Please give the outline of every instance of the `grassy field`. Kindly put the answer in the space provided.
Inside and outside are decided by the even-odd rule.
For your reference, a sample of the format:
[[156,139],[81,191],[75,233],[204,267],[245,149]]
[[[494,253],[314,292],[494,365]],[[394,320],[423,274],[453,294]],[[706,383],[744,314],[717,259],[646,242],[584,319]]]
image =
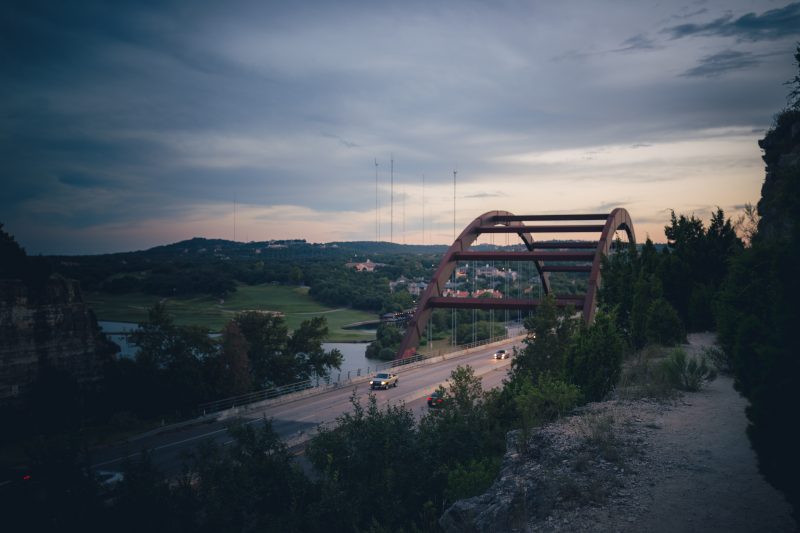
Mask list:
[[[325,316],[330,330],[328,341],[339,342],[369,341],[374,339],[374,333],[356,330],[344,330],[342,326],[356,322],[375,320],[377,316],[369,313],[345,308],[335,309],[319,304],[310,297],[306,288],[267,284],[254,286],[239,284],[236,292],[224,300],[208,297],[184,298],[170,298],[166,300],[167,310],[178,324],[206,326],[213,331],[220,331],[225,323],[239,312],[249,310],[277,311],[284,313],[289,329],[295,329],[304,321],[316,316]],[[115,295],[104,293],[87,293],[85,298],[100,320],[138,323],[146,319],[148,309],[162,298],[138,293]]]

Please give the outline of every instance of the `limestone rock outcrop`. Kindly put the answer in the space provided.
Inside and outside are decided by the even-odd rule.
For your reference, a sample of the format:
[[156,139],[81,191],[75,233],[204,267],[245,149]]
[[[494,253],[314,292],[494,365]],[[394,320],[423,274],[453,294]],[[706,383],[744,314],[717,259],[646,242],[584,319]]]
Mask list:
[[116,345],[107,340],[100,330],[94,313],[83,300],[79,282],[56,276],[52,276],[37,286],[30,286],[19,280],[0,280],[0,402],[4,402],[23,393],[28,386],[35,381],[43,365],[49,365],[67,372],[81,382],[93,381],[99,378],[103,361],[113,356],[117,349]]

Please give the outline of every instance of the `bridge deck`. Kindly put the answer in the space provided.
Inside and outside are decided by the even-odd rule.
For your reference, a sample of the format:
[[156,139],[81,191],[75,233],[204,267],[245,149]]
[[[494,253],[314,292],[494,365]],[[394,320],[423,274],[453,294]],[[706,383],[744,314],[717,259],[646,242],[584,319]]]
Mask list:
[[534,249],[596,249],[599,243],[598,241],[555,241],[539,242],[535,241],[533,244]]
[[572,225],[537,225],[533,226],[529,225],[511,226],[500,225],[498,226],[480,226],[476,228],[479,233],[564,233],[568,232],[579,233],[589,233],[602,232],[605,225],[582,225],[574,224]]
[[609,215],[607,214],[575,214],[553,215],[499,215],[495,217],[495,220],[502,222],[508,222],[517,221],[521,222],[528,221],[571,221],[594,220],[606,220]]
[[[428,300],[428,304],[433,308],[457,309],[508,310],[535,310],[540,304],[540,300],[536,299],[496,298],[466,298],[444,297],[433,297]],[[556,305],[560,307],[567,307],[572,306],[578,308],[582,308],[585,298],[582,294],[578,296],[560,297],[556,298]]]
[[465,251],[453,253],[453,259],[459,261],[581,261],[592,262],[595,256],[594,252],[551,251],[529,252],[482,251]]

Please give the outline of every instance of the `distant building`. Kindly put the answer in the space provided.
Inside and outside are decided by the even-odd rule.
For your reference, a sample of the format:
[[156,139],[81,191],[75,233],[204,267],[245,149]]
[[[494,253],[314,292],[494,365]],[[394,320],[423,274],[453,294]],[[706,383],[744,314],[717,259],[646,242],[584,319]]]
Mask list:
[[375,271],[379,267],[385,266],[385,264],[372,262],[369,258],[366,261],[357,263],[346,263],[346,267],[355,269],[360,272],[371,272]]
[[450,289],[446,289],[441,295],[445,297],[468,298],[470,295],[469,291],[457,290]]
[[413,296],[419,296],[427,287],[427,283],[423,282],[413,282],[408,284],[407,288],[409,293]]
[[408,281],[405,277],[401,275],[398,279],[394,281],[390,281],[389,284],[390,292],[395,292],[395,290],[399,289],[407,285]]
[[498,298],[502,298],[504,294],[500,291],[495,289],[481,289],[474,291],[473,296],[477,298],[483,297]]
[[496,268],[487,264],[487,265],[480,267],[476,268],[476,273],[478,277],[500,278],[504,278],[507,276],[512,276],[512,278],[515,278],[516,274],[509,270],[508,271]]

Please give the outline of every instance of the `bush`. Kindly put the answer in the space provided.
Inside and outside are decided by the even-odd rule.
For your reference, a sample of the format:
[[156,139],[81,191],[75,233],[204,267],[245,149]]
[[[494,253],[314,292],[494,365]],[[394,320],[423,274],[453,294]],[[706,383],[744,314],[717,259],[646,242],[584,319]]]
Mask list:
[[646,340],[650,343],[661,344],[665,346],[672,346],[685,340],[685,334],[684,327],[676,310],[667,300],[660,298],[653,301],[648,309],[645,328],[646,334]]
[[635,353],[626,364],[617,389],[618,396],[626,399],[655,398],[665,399],[674,395],[674,390],[666,380],[659,361],[663,362],[663,357],[664,348],[655,345],[651,345]]
[[474,459],[465,464],[457,464],[447,472],[447,487],[444,494],[446,501],[451,502],[481,494],[489,488],[498,474],[501,462],[499,457],[489,457],[482,459]]
[[591,413],[580,419],[580,430],[586,443],[589,447],[598,451],[603,459],[610,462],[617,462],[621,460],[614,431],[614,426],[615,420],[612,414],[603,414]]
[[579,387],[583,393],[587,401],[600,401],[615,386],[620,377],[624,345],[622,338],[618,332],[615,315],[598,312],[591,326],[581,328],[567,354],[565,367],[568,380]]
[[712,381],[716,378],[716,371],[708,366],[704,355],[698,360],[694,358],[688,358],[684,350],[679,348],[672,351],[668,359],[662,363],[662,368],[666,378],[673,386],[681,390],[688,391],[697,391],[701,389],[704,383]]
[[725,375],[732,375],[732,367],[730,358],[727,353],[717,346],[712,346],[710,347],[703,348],[702,352],[704,357],[711,361],[711,362],[719,373]]
[[530,428],[555,419],[565,414],[574,408],[582,399],[581,390],[577,386],[552,378],[548,374],[540,377],[537,385],[525,384],[516,399],[518,409],[521,416],[524,428]]

